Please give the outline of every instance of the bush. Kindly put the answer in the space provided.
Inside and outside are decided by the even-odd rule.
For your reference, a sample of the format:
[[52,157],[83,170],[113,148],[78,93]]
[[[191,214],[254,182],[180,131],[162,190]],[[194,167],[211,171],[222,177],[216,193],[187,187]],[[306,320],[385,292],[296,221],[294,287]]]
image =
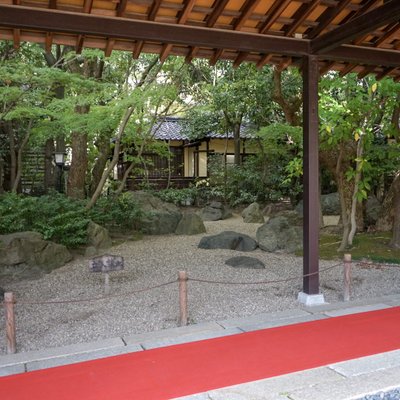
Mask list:
[[68,247],[76,247],[87,243],[87,235],[86,231],[89,219],[84,207],[85,202],[70,199],[61,194],[53,193],[50,195],[35,197],[30,197],[22,195],[11,194],[7,194],[0,196],[0,233],[4,234],[22,231],[35,231],[43,234],[44,239],[54,241],[65,245]]
[[70,248],[74,248],[87,243],[87,227],[90,220],[106,227],[136,228],[138,221],[143,215],[138,205],[127,192],[117,197],[110,196],[100,198],[94,207],[89,211],[85,210],[86,202],[69,198],[62,194],[54,192],[49,195],[34,197],[12,194],[5,194],[0,197],[0,234],[4,234],[22,231],[35,231],[43,234],[44,239],[63,244]]
[[153,194],[158,197],[162,200],[166,202],[173,203],[177,205],[186,205],[188,200],[192,205],[197,197],[197,190],[193,186],[189,188],[184,188],[180,189],[174,188],[166,189],[158,191],[154,191]]
[[89,211],[90,218],[97,223],[108,228],[113,228],[134,229],[139,226],[138,222],[143,218],[144,214],[141,210],[138,204],[132,197],[128,191],[127,193],[123,193],[118,196],[106,196],[99,198],[94,207]]

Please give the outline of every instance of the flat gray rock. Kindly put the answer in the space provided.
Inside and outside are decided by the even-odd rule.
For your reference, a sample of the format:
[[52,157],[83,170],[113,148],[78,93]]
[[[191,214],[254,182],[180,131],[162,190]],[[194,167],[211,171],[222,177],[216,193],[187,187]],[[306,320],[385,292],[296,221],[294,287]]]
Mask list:
[[257,242],[249,236],[247,235],[231,231],[225,231],[216,235],[206,236],[202,238],[198,246],[199,248],[206,249],[228,249],[242,251],[246,252],[255,250],[257,247]]
[[265,269],[265,264],[258,259],[253,257],[243,256],[236,256],[238,257],[233,257],[227,260],[226,260],[225,264],[237,268],[261,269]]

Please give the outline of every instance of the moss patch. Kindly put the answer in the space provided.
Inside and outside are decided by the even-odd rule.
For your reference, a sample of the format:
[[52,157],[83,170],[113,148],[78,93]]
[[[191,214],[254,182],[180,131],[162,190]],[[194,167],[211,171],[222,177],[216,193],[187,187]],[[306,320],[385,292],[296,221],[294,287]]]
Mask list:
[[[337,249],[339,248],[341,241],[341,236],[337,235],[332,235],[322,234],[320,238],[320,244],[319,248],[320,254],[320,258],[329,260],[338,259],[343,259],[343,253],[351,253],[353,260],[359,260],[364,259],[376,262],[389,263],[400,263],[400,249],[391,249],[388,245],[391,239],[391,232],[379,232],[377,233],[360,233],[355,236],[352,247],[343,252],[338,252]],[[302,255],[302,251],[297,254],[298,255]]]

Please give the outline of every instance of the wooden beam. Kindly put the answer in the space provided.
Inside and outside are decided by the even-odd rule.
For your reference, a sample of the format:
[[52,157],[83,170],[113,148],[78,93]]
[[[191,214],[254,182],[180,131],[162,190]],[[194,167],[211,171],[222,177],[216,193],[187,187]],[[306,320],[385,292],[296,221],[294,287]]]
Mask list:
[[310,32],[306,34],[307,38],[311,39],[317,37],[323,30],[327,28],[332,21],[342,12],[351,1],[352,0],[340,0],[336,6],[337,7],[332,7],[327,9],[318,20],[318,26],[310,31]]
[[52,9],[57,9],[57,0],[49,0],[49,8]]
[[314,295],[319,294],[319,220],[318,216],[319,204],[319,144],[318,91],[319,69],[317,56],[304,56],[303,61],[303,150],[304,154],[303,159],[303,199],[304,203],[303,212],[303,275],[315,274],[303,278],[303,292],[307,295]]
[[314,54],[321,54],[330,50],[336,48],[345,43],[349,43],[354,39],[378,28],[400,19],[400,1],[396,0],[390,0],[385,4],[357,17],[332,31],[312,40],[311,45],[311,49]]
[[151,41],[200,47],[212,47],[218,49],[234,49],[238,51],[266,53],[300,56],[309,53],[309,42],[299,39],[256,34],[251,33],[173,24],[101,16],[90,14],[73,13],[64,11],[33,8],[18,6],[0,5],[0,26],[21,29],[32,29],[40,31],[59,32],[96,36],[107,38],[108,37],[139,41]]
[[377,48],[361,46],[345,45],[341,46],[320,56],[320,59],[325,59],[351,63],[380,66],[400,66],[400,53],[399,51]]
[[273,4],[268,12],[268,16],[267,18],[263,23],[260,28],[260,33],[266,33],[270,29],[277,19],[286,8],[291,2],[293,0],[278,0],[273,3]]

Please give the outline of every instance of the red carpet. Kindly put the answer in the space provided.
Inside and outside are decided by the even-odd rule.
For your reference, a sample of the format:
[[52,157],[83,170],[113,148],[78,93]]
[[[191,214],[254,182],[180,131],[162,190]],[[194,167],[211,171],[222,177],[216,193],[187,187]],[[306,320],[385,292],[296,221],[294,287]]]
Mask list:
[[263,330],[129,354],[0,378],[0,399],[7,400],[39,399],[44,400],[152,400],[167,399],[307,369],[378,353],[400,349],[400,307],[388,309]]

